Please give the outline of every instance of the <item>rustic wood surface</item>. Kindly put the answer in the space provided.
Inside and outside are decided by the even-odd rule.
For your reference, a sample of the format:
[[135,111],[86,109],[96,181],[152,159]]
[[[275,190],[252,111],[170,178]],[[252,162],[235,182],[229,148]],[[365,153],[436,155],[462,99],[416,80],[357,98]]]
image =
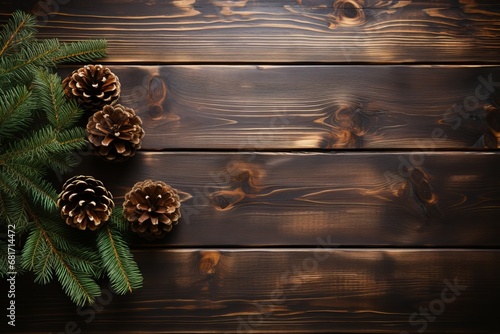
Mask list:
[[[83,162],[72,174],[87,174],[102,179],[115,196],[118,206],[133,183],[149,178],[163,180],[181,191],[183,218],[166,239],[151,243],[134,238],[134,255],[144,275],[144,287],[130,295],[118,297],[105,288],[102,298],[92,308],[76,309],[56,282],[40,289],[29,274],[18,278],[16,296],[18,333],[365,333],[499,333],[499,299],[500,135],[500,3],[496,0],[47,0],[0,1],[0,24],[17,8],[34,13],[40,24],[40,37],[55,37],[65,41],[93,38],[108,39],[110,55],[103,60],[120,78],[123,90],[120,102],[139,111],[146,131],[142,152],[124,164],[108,164],[84,150],[77,152]],[[447,281],[468,287],[453,295]],[[64,66],[59,73],[66,74],[76,66]],[[59,184],[71,175],[53,177]]]
[[[70,332],[95,333],[151,332],[214,333],[306,333],[313,328],[315,333],[367,332],[374,333],[414,333],[425,328],[425,333],[449,332],[458,333],[497,333],[500,329],[496,316],[500,310],[498,285],[499,267],[490,264],[500,262],[500,253],[494,250],[391,250],[329,249],[318,244],[317,248],[272,250],[268,249],[243,250],[229,249],[191,249],[164,251],[150,250],[136,251],[135,256],[144,274],[144,288],[126,296],[116,296],[107,289],[94,308],[78,309],[64,298],[56,284],[18,296],[19,316],[15,331],[26,333],[33,331],[60,333],[70,328]],[[456,292],[450,289],[450,285],[455,285]]]
[[169,237],[158,243],[140,243],[151,246],[190,246],[219,245],[232,246],[315,245],[317,236],[328,237],[338,245],[391,246],[499,246],[498,219],[500,215],[500,153],[403,152],[371,153],[354,152],[312,153],[267,153],[167,152],[149,153],[145,152],[119,167],[107,163],[96,157],[86,157],[74,174],[87,173],[101,179],[112,192],[118,206],[122,202],[124,194],[137,182],[149,178],[162,180],[180,191],[183,202],[181,221]]
[[133,1],[99,0],[77,1],[60,0],[46,1],[29,0],[25,1],[0,1],[1,11],[8,12],[16,8],[22,8],[38,15],[42,36],[70,40],[90,38],[104,38],[110,41],[108,60],[114,62],[182,62],[331,62],[338,63],[361,62],[405,63],[414,62],[466,62],[497,63],[500,55],[499,24],[500,5],[494,1],[465,0],[416,1],[406,0],[369,1],[357,0],[237,0],[189,0],[165,1],[147,0]]
[[[495,66],[255,66],[113,66],[113,71],[119,76],[122,87],[122,96],[119,102],[135,109],[143,120],[146,133],[142,147],[147,150],[174,149],[222,149],[245,150],[287,149],[368,149],[391,148],[420,149],[471,149],[500,147],[497,138],[500,134],[500,111],[490,105],[500,106],[500,67]],[[62,77],[73,70],[74,66],[61,70]]]

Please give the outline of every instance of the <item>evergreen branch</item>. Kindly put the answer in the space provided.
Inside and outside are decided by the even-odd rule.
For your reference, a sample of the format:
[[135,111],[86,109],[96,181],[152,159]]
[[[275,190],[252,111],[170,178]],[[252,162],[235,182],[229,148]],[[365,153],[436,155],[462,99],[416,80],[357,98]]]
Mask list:
[[59,51],[52,60],[56,63],[66,62],[64,63],[73,62],[90,62],[96,59],[106,57],[106,52],[107,42],[104,40],[90,40],[86,41],[82,41],[67,43],[62,43]]
[[78,272],[74,270],[55,246],[54,242],[44,227],[42,222],[34,218],[34,222],[54,256],[54,261],[53,268],[59,281],[66,293],[71,299],[75,303],[80,306],[94,303],[94,298],[100,295],[100,288],[92,278],[86,273]]
[[34,268],[35,278],[34,282],[39,283],[44,285],[48,283],[52,280],[53,276],[53,271],[52,269],[54,265],[53,262],[53,255],[50,250],[49,246],[46,241],[40,244],[40,249],[38,254],[39,256],[35,264]]
[[60,132],[57,136],[58,144],[66,149],[70,149],[70,150],[82,148],[86,142],[85,138],[86,136],[85,130],[82,128],[77,127]]
[[0,138],[5,139],[13,136],[24,127],[28,126],[31,121],[31,117],[32,111],[35,107],[34,99],[31,98],[32,95],[26,86],[17,86],[10,89],[3,91],[0,97]]
[[[34,204],[40,204],[44,210],[51,211],[55,209],[57,205],[56,199],[58,195],[52,185],[41,177],[36,175],[25,175],[26,169],[22,168],[14,168],[11,166],[4,166],[7,173],[17,181],[17,186],[31,195],[30,197]],[[29,167],[27,167],[28,171]]]
[[[21,11],[17,11],[12,14],[10,21],[4,26],[0,35],[0,40],[3,45],[2,49],[0,49],[0,57],[5,54],[7,50],[17,43],[19,43],[24,40],[28,40],[29,38],[35,31],[34,27],[35,23],[34,17]],[[25,34],[20,39],[19,36],[25,30]]]
[[55,65],[52,60],[53,54],[57,52],[59,48],[59,43],[57,39],[51,39],[40,42],[34,42],[29,45],[29,47],[23,48],[18,52],[11,55],[0,57],[0,87],[6,88],[10,85],[23,84],[30,85],[38,69],[43,68],[54,67]]
[[35,228],[31,232],[26,241],[22,254],[22,267],[28,270],[32,270],[35,266],[38,252],[40,247],[41,242],[43,242],[42,234],[41,234],[40,230]]
[[[51,55],[58,51],[60,44],[57,39],[48,39],[41,42],[33,43],[29,49],[22,49],[19,53],[9,57],[5,57],[6,60],[0,64],[1,74],[7,74],[13,72],[30,65],[38,65],[44,67],[52,67],[56,64],[53,63]],[[15,61],[13,66],[5,66],[14,60]]]
[[138,288],[142,287],[142,276],[136,263],[135,262],[128,246],[118,231],[112,229],[108,224],[99,230],[97,238],[97,246],[101,256],[104,268],[107,273],[113,288],[118,294],[124,294]]
[[22,139],[9,147],[9,150],[0,156],[0,161],[4,161],[4,165],[10,161],[15,161],[23,163],[29,163],[35,161],[43,161],[51,154],[57,151],[57,144],[56,133],[50,127],[46,127],[33,133],[30,137]]
[[12,193],[0,193],[1,211],[0,219],[4,222],[8,224],[15,224],[17,228],[21,231],[25,227],[27,219],[24,210],[23,211],[25,202],[17,189]]
[[110,221],[110,225],[111,225],[113,230],[117,230],[126,236],[129,231],[130,233],[130,224],[127,220],[123,218],[123,208],[119,207],[116,207],[113,211]]
[[[44,176],[48,168],[63,172],[78,162],[72,152],[85,144],[85,130],[74,126],[83,113],[75,100],[67,100],[62,87],[60,76],[51,73],[56,64],[62,62],[86,62],[105,55],[106,41],[94,40],[70,43],[61,43],[56,39],[38,40],[34,38],[36,21],[34,16],[17,11],[0,31],[0,130],[0,225],[16,224],[16,233],[29,232],[27,238],[18,239],[23,242],[20,264],[34,273],[36,282],[46,284],[56,276],[63,289],[73,302],[82,306],[87,303],[93,303],[95,298],[100,295],[100,289],[95,280],[106,270],[112,283],[123,293],[142,286],[142,277],[127,245],[118,230],[124,227],[117,223],[108,225],[102,233],[101,249],[105,252],[96,252],[94,248],[87,246],[95,237],[70,228],[64,224],[59,216],[56,203],[57,193],[53,185]],[[0,276],[5,272],[0,263]],[[118,268],[115,274],[109,268]],[[112,262],[103,264],[105,258]],[[120,289],[125,280],[126,287]],[[36,116],[36,124],[31,124]],[[4,261],[3,251],[0,260]],[[4,244],[0,239],[0,247]]]
[[[0,201],[3,195],[5,195],[6,199],[13,196],[16,192],[16,187],[14,183],[10,178],[8,178],[2,170],[4,169],[1,165],[0,168]],[[6,210],[5,201],[4,203],[0,208],[2,210]],[[2,217],[1,213],[0,217]]]
[[79,161],[76,156],[78,155],[65,153],[55,154],[51,155],[46,161],[47,165],[58,174],[58,176],[68,172],[73,168],[77,166]]
[[79,271],[91,274],[93,277],[97,277],[100,271],[100,267],[98,263],[100,261],[93,256],[91,258],[87,258],[66,252],[60,251],[61,254],[66,261],[68,263],[74,268]]
[[79,108],[78,102],[74,99],[66,100],[66,103],[62,106],[63,110],[60,122],[61,126],[59,130],[67,129],[72,126],[81,118],[84,113],[80,107]]
[[43,70],[39,70],[34,79],[34,83],[39,107],[44,111],[50,124],[57,129],[59,128],[59,110],[64,98],[60,81],[57,75],[48,73]]
[[52,74],[42,70],[39,70],[34,81],[38,103],[40,108],[44,111],[50,124],[58,131],[65,129],[72,125],[83,115],[83,111],[78,106],[77,101],[67,99],[64,93],[61,83],[61,78],[56,74]]

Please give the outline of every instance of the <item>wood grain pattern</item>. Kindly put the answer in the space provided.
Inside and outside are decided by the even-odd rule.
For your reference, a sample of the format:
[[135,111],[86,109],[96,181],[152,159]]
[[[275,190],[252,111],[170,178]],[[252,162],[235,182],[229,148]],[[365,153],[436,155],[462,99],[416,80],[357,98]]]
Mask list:
[[0,7],[6,13],[16,8],[23,8],[39,15],[42,37],[55,37],[65,40],[92,38],[104,38],[110,41],[108,62],[267,62],[332,62],[339,63],[362,62],[392,63],[411,62],[482,62],[497,63],[500,53],[500,28],[497,23],[500,13],[500,6],[493,1],[453,0],[428,1],[324,0],[282,0],[278,1],[252,0],[227,1],[221,0],[199,0],[165,1],[146,0],[136,1],[95,0],[83,1],[30,1],[19,4],[12,1],[0,1]]
[[[392,148],[417,149],[449,149],[500,148],[496,135],[499,130],[495,123],[500,117],[500,110],[491,106],[500,106],[500,66],[255,66],[186,66],[110,66],[122,82],[122,96],[119,102],[135,109],[143,120],[146,136],[143,141],[143,149],[155,150],[168,149],[222,149],[245,150],[287,149],[369,149]],[[60,71],[64,77],[74,66]]]
[[[164,333],[271,333],[343,333],[348,332],[367,333],[399,333],[403,331],[414,333],[425,328],[425,333],[451,332],[456,333],[497,333],[500,329],[496,316],[500,310],[498,284],[500,253],[494,250],[388,250],[332,249],[319,247],[300,250],[288,249],[278,250],[192,249],[164,251],[141,250],[135,252],[135,257],[144,273],[145,280],[143,288],[128,296],[115,296],[108,289],[94,308],[77,309],[63,297],[59,287],[55,285],[30,291],[22,289],[16,300],[18,311],[17,332],[64,332],[66,326],[87,333],[143,333],[147,332]],[[429,321],[420,313],[419,308],[428,312]],[[455,284],[456,294],[449,288]]]
[[[0,322],[0,333],[303,333],[499,333],[500,217],[500,23],[500,5],[497,0],[37,0],[14,1],[0,0],[0,24],[17,8],[37,14],[42,39],[55,37],[65,41],[103,37],[109,42],[109,56],[102,61],[120,76],[123,91],[120,103],[136,109],[143,120],[146,133],[141,153],[124,164],[108,164],[84,150],[77,152],[83,163],[71,173],[96,176],[114,193],[117,206],[135,182],[150,178],[164,181],[180,190],[183,218],[168,237],[154,243],[133,239],[134,255],[144,276],[144,287],[128,296],[116,296],[107,288],[93,308],[75,308],[56,283],[39,288],[29,275],[16,279],[16,327],[4,331],[5,321]],[[7,291],[4,280],[0,280],[0,291]],[[75,67],[59,68],[63,75]]]
[[142,242],[143,245],[167,247],[184,246],[237,245],[241,246],[314,245],[318,237],[327,237],[337,244],[344,246],[360,245],[371,246],[385,245],[400,246],[499,246],[498,218],[500,214],[500,153],[403,152],[373,153],[246,153],[172,152],[152,153],[142,152],[125,164],[117,166],[89,156],[73,174],[87,173],[101,179],[114,194],[116,203],[120,205],[124,195],[136,182],[151,178],[162,180],[180,191],[183,201],[181,221],[168,238],[156,243]]

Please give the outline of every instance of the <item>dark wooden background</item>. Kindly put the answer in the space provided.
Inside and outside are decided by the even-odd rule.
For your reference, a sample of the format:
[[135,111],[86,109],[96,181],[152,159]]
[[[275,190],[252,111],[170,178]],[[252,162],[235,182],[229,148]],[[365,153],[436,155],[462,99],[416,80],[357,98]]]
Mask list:
[[[56,37],[65,41],[102,37],[109,41],[109,56],[103,60],[119,77],[123,87],[120,103],[135,109],[143,120],[146,134],[141,152],[123,165],[108,164],[82,150],[82,164],[71,174],[91,174],[103,180],[121,204],[124,194],[135,182],[150,178],[162,180],[181,191],[183,219],[166,239],[151,243],[136,239],[133,252],[144,275],[144,287],[128,296],[117,296],[106,290],[94,308],[75,308],[55,283],[43,288],[33,287],[29,274],[18,282],[16,333],[144,333],[276,333],[498,333],[500,243],[500,4],[495,0],[79,0],[0,1],[0,19],[3,23],[15,8],[38,14],[41,37]],[[62,76],[76,67],[60,67]],[[449,284],[461,287],[454,294]]]

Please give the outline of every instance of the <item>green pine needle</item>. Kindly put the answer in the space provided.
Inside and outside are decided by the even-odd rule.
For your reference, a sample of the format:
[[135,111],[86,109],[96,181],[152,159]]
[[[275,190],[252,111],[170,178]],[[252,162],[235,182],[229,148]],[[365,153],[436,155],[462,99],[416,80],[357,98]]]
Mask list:
[[44,111],[50,124],[58,131],[69,128],[74,125],[77,120],[83,115],[83,111],[78,106],[75,100],[68,100],[65,95],[61,83],[61,78],[56,74],[49,73],[46,71],[38,71],[34,81],[38,107]]
[[60,48],[58,52],[53,59],[54,62],[59,63],[71,63],[75,62],[84,63],[91,61],[97,58],[102,58],[106,56],[106,52],[107,42],[104,40],[91,40],[89,41],[80,41],[69,43],[63,43]]
[[33,40],[33,36],[36,32],[35,26],[36,20],[34,16],[25,13],[21,11],[17,11],[12,14],[11,19],[4,26],[0,32],[0,57],[18,49],[22,46],[28,44]]
[[99,230],[97,238],[97,243],[98,249],[101,255],[103,265],[110,280],[112,288],[119,294],[125,294],[141,287],[143,279],[140,271],[127,244],[119,231],[108,224]]
[[27,128],[32,120],[32,111],[35,107],[35,101],[32,97],[32,92],[25,86],[16,86],[2,92],[0,96],[0,139],[9,139],[14,137],[18,132]]
[[[15,224],[17,240],[22,241],[19,272],[23,269],[33,272],[36,283],[45,284],[57,278],[65,292],[74,303],[80,306],[93,303],[100,294],[100,288],[96,281],[101,277],[105,268],[123,267],[122,273],[111,274],[110,278],[119,291],[126,281],[128,291],[140,286],[142,278],[126,244],[120,235],[109,227],[102,229],[109,234],[99,234],[100,239],[107,236],[108,240],[101,240],[99,249],[94,245],[95,235],[91,237],[83,232],[69,227],[59,215],[56,201],[57,192],[53,184],[45,178],[48,171],[52,170],[60,174],[71,170],[78,162],[76,151],[85,145],[85,130],[75,125],[84,114],[75,101],[66,99],[59,75],[53,73],[57,64],[64,62],[90,62],[105,55],[106,41],[95,40],[61,44],[57,39],[36,40],[36,19],[31,15],[17,11],[0,30],[0,144],[0,225]],[[6,273],[6,259],[4,251],[0,255],[0,276]],[[111,258],[107,247],[111,246],[115,256]],[[0,247],[5,247],[4,242],[0,240]],[[29,236],[22,237],[23,232]]]
[[[53,218],[48,221],[39,217],[34,217],[33,222],[35,226],[27,241],[23,250],[22,259],[23,268],[31,270],[35,273],[35,282],[44,284],[50,281],[54,273],[66,293],[74,303],[80,306],[94,303],[96,297],[100,296],[100,289],[93,277],[95,264],[83,255],[80,259],[84,259],[84,261],[79,261],[79,255],[68,254],[68,251],[77,252],[82,252],[78,249],[73,249],[64,239],[64,235],[56,233],[50,227],[53,223]],[[61,248],[61,243],[67,244]],[[60,227],[58,232],[63,231]]]

